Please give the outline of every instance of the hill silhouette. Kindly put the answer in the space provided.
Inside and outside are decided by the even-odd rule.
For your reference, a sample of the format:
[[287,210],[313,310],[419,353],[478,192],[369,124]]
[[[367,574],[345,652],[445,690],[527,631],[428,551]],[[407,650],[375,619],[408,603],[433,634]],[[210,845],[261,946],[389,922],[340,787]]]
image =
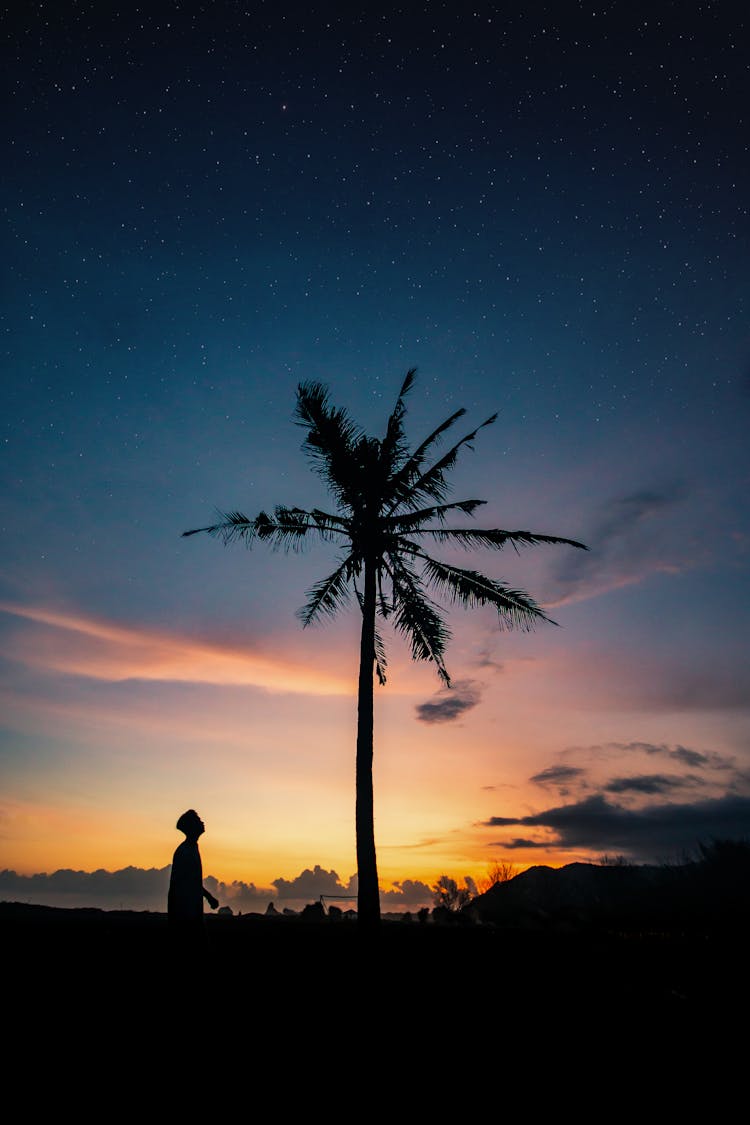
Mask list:
[[632,933],[649,932],[675,935],[687,932],[706,935],[746,929],[750,920],[750,846],[740,841],[717,841],[702,850],[702,859],[673,865],[630,865],[621,862],[610,865],[573,863],[558,869],[545,866],[532,867],[506,882],[499,882],[465,906],[466,915],[475,921],[498,926],[578,932],[592,931]]

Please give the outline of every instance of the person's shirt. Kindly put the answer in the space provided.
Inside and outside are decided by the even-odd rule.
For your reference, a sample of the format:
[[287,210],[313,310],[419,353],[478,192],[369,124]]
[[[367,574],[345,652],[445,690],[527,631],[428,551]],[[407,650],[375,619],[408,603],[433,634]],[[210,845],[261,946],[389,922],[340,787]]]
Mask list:
[[203,915],[203,887],[201,858],[197,842],[185,841],[177,847],[173,858],[168,896],[168,914],[172,919],[188,921],[200,919]]

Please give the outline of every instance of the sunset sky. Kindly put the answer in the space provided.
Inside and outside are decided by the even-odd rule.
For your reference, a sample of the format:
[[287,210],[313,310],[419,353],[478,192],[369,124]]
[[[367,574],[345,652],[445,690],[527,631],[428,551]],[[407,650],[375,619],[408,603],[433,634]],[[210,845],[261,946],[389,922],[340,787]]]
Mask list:
[[219,883],[221,900],[251,909],[354,891],[354,764],[359,620],[353,608],[330,624],[302,629],[295,614],[310,586],[336,565],[332,545],[289,556],[180,534],[213,521],[217,508],[255,514],[276,504],[330,507],[331,501],[305,457],[293,415],[297,383],[318,379],[367,431],[380,435],[408,367],[419,368],[405,426],[414,444],[460,406],[467,431],[498,411],[455,470],[453,499],[483,498],[477,526],[526,529],[585,541],[588,554],[561,546],[448,556],[529,591],[557,622],[525,635],[500,632],[493,612],[449,608],[451,691],[388,630],[389,682],[375,693],[375,834],[385,909],[422,905],[438,875],[481,882],[493,862],[554,865],[621,854],[634,862],[673,862],[716,836],[750,836],[750,504],[750,332],[748,328],[748,35],[741,9],[730,3],[239,4],[111,6],[85,1],[58,5],[8,4],[4,18],[2,478],[0,804],[0,898],[146,906],[160,902],[180,812],[194,806],[205,821],[203,871]]

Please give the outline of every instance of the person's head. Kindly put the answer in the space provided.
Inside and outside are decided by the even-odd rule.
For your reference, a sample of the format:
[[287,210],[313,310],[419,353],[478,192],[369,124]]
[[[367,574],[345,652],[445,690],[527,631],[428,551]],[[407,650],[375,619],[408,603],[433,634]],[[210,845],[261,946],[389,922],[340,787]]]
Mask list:
[[177,829],[185,834],[188,839],[195,840],[205,831],[205,825],[195,810],[189,809],[180,816],[176,824]]

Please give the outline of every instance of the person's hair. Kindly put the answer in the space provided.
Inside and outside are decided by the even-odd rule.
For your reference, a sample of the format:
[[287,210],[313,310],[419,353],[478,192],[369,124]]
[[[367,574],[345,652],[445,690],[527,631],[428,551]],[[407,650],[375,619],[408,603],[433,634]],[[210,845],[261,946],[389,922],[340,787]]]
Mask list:
[[192,809],[189,809],[180,816],[176,824],[176,828],[180,831],[187,833],[192,825],[200,819],[196,811]]

